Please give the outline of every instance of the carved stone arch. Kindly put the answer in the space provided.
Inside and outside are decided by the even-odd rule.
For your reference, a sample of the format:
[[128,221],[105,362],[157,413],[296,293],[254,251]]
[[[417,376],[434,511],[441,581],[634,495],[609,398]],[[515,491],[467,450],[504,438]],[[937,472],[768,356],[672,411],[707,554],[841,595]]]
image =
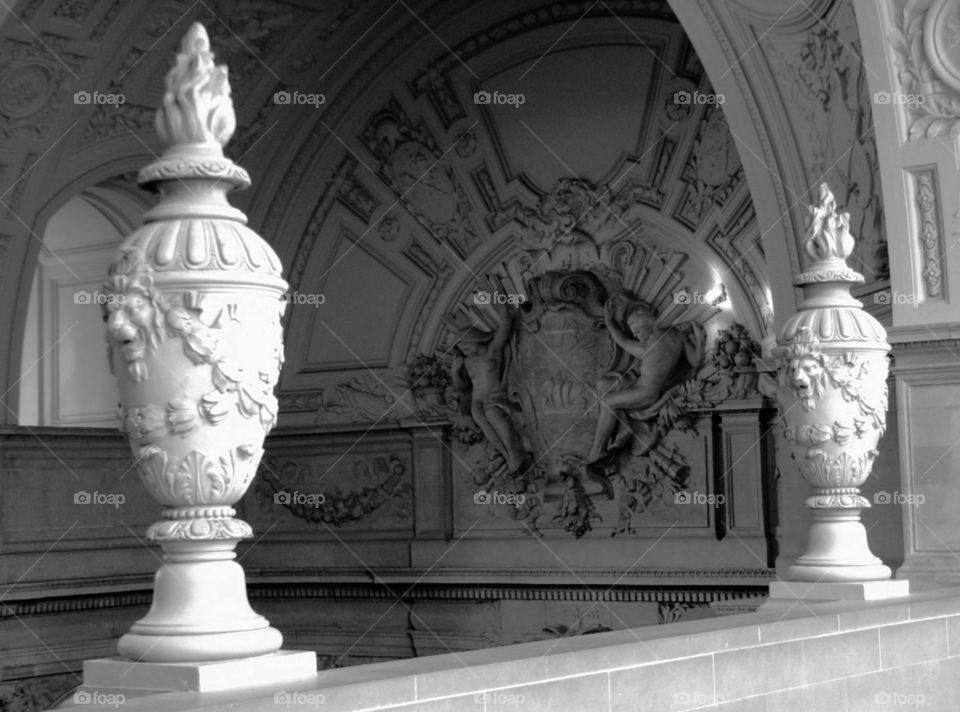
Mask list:
[[800,187],[800,196],[805,198],[807,191],[801,174],[784,166],[778,151],[788,150],[796,141],[788,128],[780,128],[779,121],[782,104],[774,81],[763,84],[751,82],[748,70],[754,70],[752,58],[748,55],[740,59],[736,49],[743,39],[731,31],[729,11],[708,0],[699,0],[695,3],[674,0],[671,5],[704,66],[716,92],[724,94],[723,110],[729,125],[737,127],[736,140],[761,230],[768,277],[776,323],[781,324],[795,310],[797,294],[791,283],[800,266],[796,239],[802,232],[805,201],[797,200],[787,186]]
[[[0,373],[6,370],[8,382],[11,386],[8,392],[8,404],[19,404],[21,399],[21,377],[25,366],[22,362],[22,349],[33,283],[37,270],[39,254],[43,248],[42,239],[49,219],[72,199],[95,189],[101,201],[109,201],[110,192],[117,189],[109,184],[114,179],[139,170],[148,158],[141,156],[125,156],[89,165],[85,171],[74,174],[66,173],[67,178],[43,195],[44,200],[32,211],[20,216],[23,238],[11,244],[7,274],[0,274],[0,296],[4,303],[13,305],[10,310],[0,311],[0,324],[9,319],[6,327],[11,335],[6,349],[0,350]],[[41,176],[32,179],[41,184],[47,180],[58,180],[62,174],[54,161],[52,169],[41,164],[37,169]],[[117,208],[118,218],[113,222],[118,228],[135,223],[141,217],[121,208]],[[17,422],[18,406],[4,409],[0,422]],[[136,200],[134,191],[124,191],[124,199]],[[144,209],[150,203],[144,193],[142,199]],[[96,202],[96,196],[89,196]]]
[[794,4],[788,0],[731,0],[732,4],[736,5],[744,15],[773,34],[794,34],[806,31],[818,24],[820,16],[827,11],[833,0],[816,0],[799,4]]

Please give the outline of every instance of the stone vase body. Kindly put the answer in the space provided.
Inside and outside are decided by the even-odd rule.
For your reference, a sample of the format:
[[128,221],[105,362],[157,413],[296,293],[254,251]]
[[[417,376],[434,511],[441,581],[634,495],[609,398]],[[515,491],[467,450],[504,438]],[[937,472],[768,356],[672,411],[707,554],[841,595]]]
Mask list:
[[160,201],[145,214],[145,223],[122,243],[107,275],[105,312],[110,366],[119,384],[121,428],[128,436],[142,480],[153,497],[164,506],[163,519],[148,528],[147,539],[163,546],[163,565],[157,573],[151,610],[121,638],[117,649],[123,656],[147,662],[186,662],[240,658],[273,653],[281,647],[282,636],[248,605],[243,568],[234,560],[236,543],[253,535],[250,525],[236,518],[234,506],[248,489],[260,461],[265,436],[277,420],[277,401],[273,393],[283,361],[281,318],[287,287],[278,257],[269,245],[246,225],[246,216],[227,202],[227,191],[251,185],[247,173],[222,154],[236,124],[225,65],[215,66],[207,32],[195,22],[185,35],[166,82],[163,104],[157,113],[157,132],[167,148],[160,159],[140,172],[139,185],[160,193]]
[[871,473],[879,439],[885,430],[889,346],[884,328],[850,294],[850,286],[863,282],[862,276],[848,268],[845,260],[854,245],[847,229],[847,215],[835,213],[832,194],[822,186],[819,226],[808,237],[806,248],[813,261],[809,269],[797,277],[796,285],[803,288],[804,298],[779,335],[776,353],[780,361],[779,398],[784,438],[804,479],[814,488],[804,504],[814,512],[807,550],[789,569],[789,579],[803,581],[871,581],[891,578],[891,570],[870,552],[860,514],[862,508],[871,506],[858,490]]

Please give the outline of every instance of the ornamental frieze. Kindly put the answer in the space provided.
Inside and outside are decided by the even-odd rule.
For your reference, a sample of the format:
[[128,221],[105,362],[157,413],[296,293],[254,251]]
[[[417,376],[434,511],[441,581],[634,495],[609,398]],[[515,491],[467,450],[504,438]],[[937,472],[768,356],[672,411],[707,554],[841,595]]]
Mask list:
[[365,520],[376,513],[385,514],[392,524],[408,524],[412,516],[413,506],[413,491],[407,458],[401,455],[333,458],[332,464],[327,465],[325,458],[308,459],[272,458],[263,462],[260,469],[260,479],[255,491],[261,510],[269,515],[277,507],[283,507],[296,517],[311,523],[332,526],[341,526]]

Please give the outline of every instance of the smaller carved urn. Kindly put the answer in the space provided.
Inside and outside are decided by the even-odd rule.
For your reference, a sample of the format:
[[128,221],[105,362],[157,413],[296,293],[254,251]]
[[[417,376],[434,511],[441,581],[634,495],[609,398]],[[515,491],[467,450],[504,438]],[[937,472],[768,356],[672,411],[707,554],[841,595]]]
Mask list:
[[139,184],[160,192],[160,202],[145,214],[145,224],[124,240],[108,273],[106,315],[110,365],[120,388],[122,428],[127,434],[145,487],[164,507],[163,520],[149,527],[146,538],[163,546],[163,564],[156,576],[152,608],[120,641],[118,651],[126,657],[149,662],[183,662],[232,659],[271,653],[279,649],[283,637],[248,604],[243,568],[234,560],[237,541],[253,536],[249,525],[235,517],[233,506],[243,495],[257,471],[265,435],[275,424],[278,404],[273,392],[282,362],[281,317],[286,289],[279,260],[269,245],[246,225],[246,216],[227,202],[228,190],[250,186],[248,174],[223,155],[222,147],[234,132],[235,118],[225,66],[215,66],[205,29],[196,22],[185,35],[176,62],[167,76],[162,108],[157,111],[156,129],[167,148],[160,160],[140,171]]
[[784,437],[805,480],[813,486],[813,494],[804,503],[814,511],[807,550],[789,569],[789,579],[801,581],[850,582],[889,579],[892,571],[870,552],[860,514],[861,508],[871,506],[858,490],[870,473],[885,426],[887,404],[888,346],[885,329],[850,294],[850,286],[864,281],[862,276],[846,264],[855,242],[849,231],[849,214],[837,212],[834,197],[825,183],[821,185],[819,205],[810,206],[811,217],[802,247],[813,262],[795,281],[804,290],[804,300],[782,329],[775,352],[779,368],[778,394]]

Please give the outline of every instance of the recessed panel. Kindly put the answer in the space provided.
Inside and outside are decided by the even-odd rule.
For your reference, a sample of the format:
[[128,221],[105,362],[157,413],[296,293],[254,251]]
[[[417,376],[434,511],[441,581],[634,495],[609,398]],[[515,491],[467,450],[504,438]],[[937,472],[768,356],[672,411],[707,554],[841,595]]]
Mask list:
[[404,281],[382,263],[349,240],[343,240],[325,278],[317,292],[306,291],[293,294],[293,309],[304,310],[311,314],[312,332],[308,352],[307,369],[338,367],[386,366],[397,326],[404,308],[408,290]]
[[[635,154],[638,137],[638,117],[643,116],[650,83],[656,72],[655,57],[644,47],[598,46],[556,52],[547,55],[534,66],[526,62],[491,77],[481,84],[481,90],[489,93],[490,102],[486,105],[514,175],[524,174],[547,192],[559,180],[573,175],[599,184],[623,154]],[[510,95],[519,95],[521,99],[510,102]]]

